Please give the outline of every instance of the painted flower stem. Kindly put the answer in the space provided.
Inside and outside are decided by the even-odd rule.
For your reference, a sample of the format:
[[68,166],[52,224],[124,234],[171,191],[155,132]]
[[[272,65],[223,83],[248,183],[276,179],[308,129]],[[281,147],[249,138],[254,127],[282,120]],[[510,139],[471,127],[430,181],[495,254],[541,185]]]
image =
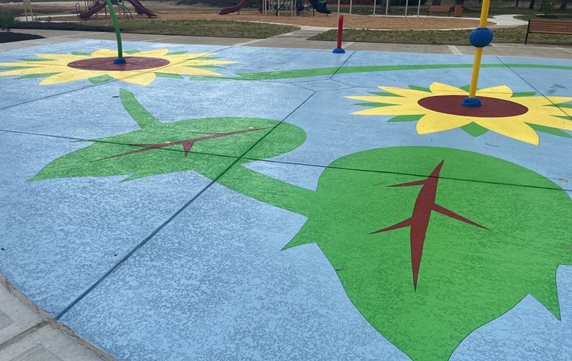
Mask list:
[[[307,216],[311,213],[311,209],[316,202],[316,192],[284,182],[246,168],[244,164],[251,160],[242,158],[238,163],[226,172],[217,182],[235,191],[271,205]],[[120,89],[120,99],[125,109],[142,129],[159,128],[162,124],[157,118],[147,111],[144,107],[136,98],[134,94],[124,89]],[[140,144],[141,148],[128,152],[102,158],[101,160],[110,159],[132,154],[150,151],[179,143],[185,147],[185,155],[190,150],[190,146],[196,142],[202,140],[262,130],[254,128],[234,132],[211,134],[196,138],[167,144]],[[217,177],[207,173],[201,174],[213,180]]]
[[240,166],[234,166],[223,175],[217,182],[233,190],[265,203],[293,212],[307,216],[311,214],[314,206],[317,202],[317,193],[313,191],[275,179],[245,167],[244,164]]

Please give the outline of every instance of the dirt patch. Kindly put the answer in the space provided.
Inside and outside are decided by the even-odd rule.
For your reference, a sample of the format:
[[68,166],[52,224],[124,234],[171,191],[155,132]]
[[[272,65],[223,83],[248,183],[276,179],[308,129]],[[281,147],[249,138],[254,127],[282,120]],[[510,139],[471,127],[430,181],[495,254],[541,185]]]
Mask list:
[[[478,20],[472,20],[442,17],[440,18],[431,18],[411,16],[406,18],[400,17],[391,17],[356,15],[346,15],[344,22],[345,28],[352,29],[397,29],[404,30],[425,29],[429,30],[446,29],[473,28],[478,25]],[[166,9],[159,13],[160,20],[206,19],[227,20],[253,21],[268,22],[293,25],[300,25],[337,28],[337,15],[332,15],[328,16],[321,14],[297,16],[262,16],[255,10],[241,11],[241,14],[232,14],[221,16],[215,13],[210,13],[193,11],[183,12],[184,11],[172,12]]]
[[[291,25],[301,25],[333,28],[337,27],[337,14],[327,15],[317,13],[305,12],[300,16],[262,16],[257,9],[244,9],[239,13],[234,13],[223,16],[218,15],[219,8],[209,7],[202,7],[181,5],[177,6],[169,2],[162,3],[153,1],[147,1],[143,3],[159,15],[158,20],[226,20],[245,21],[266,22]],[[406,18],[402,17],[391,17],[364,15],[345,15],[345,29],[386,29],[415,30],[424,29],[429,30],[448,29],[473,28],[478,25],[478,19],[471,20],[448,17],[433,18],[410,16]],[[39,3],[35,6],[40,12],[45,14],[49,5],[53,13],[65,14],[73,11],[73,3],[59,3],[57,7],[50,3]],[[57,18],[57,21],[79,21],[77,17],[71,16],[64,18]],[[140,20],[147,19],[142,16],[135,15],[133,19]],[[285,15],[290,14],[285,11]],[[126,4],[129,9],[131,6]]]

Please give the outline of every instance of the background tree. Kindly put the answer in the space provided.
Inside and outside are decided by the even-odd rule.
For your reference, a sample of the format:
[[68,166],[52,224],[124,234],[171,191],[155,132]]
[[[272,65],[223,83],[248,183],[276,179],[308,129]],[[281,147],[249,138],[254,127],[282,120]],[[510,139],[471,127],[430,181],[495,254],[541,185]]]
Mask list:
[[543,13],[543,14],[547,15],[553,12],[554,4],[554,0],[542,0],[541,5],[541,9]]

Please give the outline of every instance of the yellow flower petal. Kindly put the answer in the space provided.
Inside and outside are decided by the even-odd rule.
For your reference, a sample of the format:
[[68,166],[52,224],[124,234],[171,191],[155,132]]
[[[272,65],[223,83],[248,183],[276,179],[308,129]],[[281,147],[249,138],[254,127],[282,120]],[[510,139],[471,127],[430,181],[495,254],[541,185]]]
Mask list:
[[63,64],[57,63],[58,62],[46,61],[19,61],[21,62],[16,62],[12,63],[4,62],[0,63],[1,68],[2,67],[49,67],[54,66],[58,67],[67,66],[67,63]]
[[51,62],[53,63],[64,64],[64,65],[74,61],[80,60],[88,58],[88,56],[81,55],[63,54],[36,54],[36,56],[43,59],[47,59]]
[[416,104],[407,104],[403,105],[395,105],[379,107],[375,107],[351,113],[357,115],[402,115],[423,114],[427,113],[427,110]]
[[560,108],[553,106],[537,106],[539,107],[529,108],[529,112],[526,113],[525,121],[533,120],[537,118],[547,117],[554,116],[567,116],[565,108]]
[[[551,96],[545,98],[551,103],[549,104],[560,105],[572,102],[572,98],[568,97],[549,97]],[[572,105],[571,103],[570,105]]]
[[469,93],[464,90],[457,87],[451,86],[446,84],[435,82],[430,85],[430,89],[432,93],[439,95],[466,95]]
[[210,57],[214,55],[215,54],[211,52],[209,53],[199,53],[189,54],[185,54],[187,58],[193,60],[191,59],[196,59],[204,57]]
[[516,97],[509,99],[512,101],[520,104],[530,109],[537,106],[550,105],[566,103],[572,101],[572,98],[568,97],[548,96],[550,97],[538,96],[532,96],[530,97]]
[[145,51],[141,52],[128,55],[130,56],[139,57],[159,57],[161,58],[168,54],[169,50],[167,49],[156,49],[154,50]]
[[141,73],[137,75],[134,76],[124,77],[123,76],[119,77],[115,74],[108,74],[115,78],[121,80],[125,82],[134,84],[139,85],[146,86],[152,83],[156,78],[156,77],[155,73],[151,72],[146,72],[148,73]]
[[429,93],[423,91],[412,89],[392,87],[388,87],[380,86],[378,88],[386,92],[393,94],[399,95],[399,96],[407,98],[411,101],[415,99],[420,99],[427,96],[428,94]]
[[237,63],[232,61],[216,60],[197,60],[191,59],[184,64],[188,66],[217,65],[224,65]]
[[164,69],[163,72],[170,73],[185,75],[208,76],[221,76],[222,74],[209,70],[200,68],[189,67],[185,66],[172,66]]
[[534,119],[530,119],[530,121],[525,121],[526,123],[544,126],[552,128],[556,128],[561,129],[568,130],[572,131],[572,121],[552,116],[548,117],[539,117]]
[[411,102],[407,99],[402,98],[398,97],[380,96],[346,96],[346,98],[356,100],[374,103],[394,104],[398,105],[399,104],[407,103]]
[[85,71],[79,70],[69,72],[64,72],[50,76],[47,78],[41,81],[39,85],[50,85],[63,83],[87,79],[94,76],[92,72]]
[[8,71],[2,72],[0,72],[0,76],[7,76],[26,75],[31,75],[48,73],[59,72],[57,71],[50,71],[49,69],[41,68],[24,68],[22,69],[16,69]]
[[431,133],[440,132],[461,127],[471,123],[471,120],[464,117],[459,117],[432,112],[422,117],[417,123],[416,128],[418,134],[424,134]]
[[104,57],[113,57],[118,55],[117,51],[112,50],[108,49],[100,49],[91,53],[91,57],[93,58]]
[[479,95],[493,97],[507,98],[512,97],[513,93],[513,91],[507,86],[498,86],[494,87],[491,87],[479,90],[477,90],[477,96]]
[[523,122],[515,121],[510,121],[505,118],[491,118],[486,120],[480,119],[474,122],[475,123],[490,130],[508,137],[532,144],[537,145],[539,144],[539,138],[536,132],[529,126]]
[[[572,109],[568,108],[562,108],[564,107],[558,109],[563,113],[564,113],[565,116],[572,117]],[[558,115],[560,115],[559,113]]]

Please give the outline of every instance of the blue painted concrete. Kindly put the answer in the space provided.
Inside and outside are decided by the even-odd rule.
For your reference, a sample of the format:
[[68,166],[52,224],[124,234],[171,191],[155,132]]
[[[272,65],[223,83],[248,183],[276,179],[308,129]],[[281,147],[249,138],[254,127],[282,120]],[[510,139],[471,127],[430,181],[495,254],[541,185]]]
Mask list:
[[[126,182],[121,182],[125,177],[55,179],[30,182],[31,178],[51,161],[74,150],[84,147],[85,143],[74,142],[67,139],[11,133],[0,135],[0,163],[2,167],[0,174],[0,232],[1,236],[0,271],[34,302],[51,314],[59,313],[134,247],[209,184],[210,180],[191,172],[177,173],[176,177],[167,175]],[[232,163],[232,158],[219,158],[220,162]]]
[[[305,219],[298,215],[274,208],[218,186],[214,186],[178,219],[148,244],[121,269],[73,309],[62,320],[85,337],[125,360],[187,359],[322,360],[408,360],[371,327],[348,300],[334,272],[316,245],[306,245],[282,251],[283,247],[303,225]],[[511,311],[477,330],[466,338],[453,355],[451,360],[565,360],[570,350],[572,299],[572,267],[561,266],[557,277],[562,320],[558,320],[531,296],[527,297]],[[284,174],[299,172],[292,165],[280,164]],[[268,175],[279,178],[279,171],[266,171]],[[144,317],[151,313],[157,316],[151,319]],[[127,351],[125,344],[135,345]]]
[[557,279],[561,313],[561,320],[556,319],[546,308],[530,295],[526,296],[521,303],[499,318],[478,329],[460,344],[450,360],[454,361],[467,360],[476,360],[539,361],[547,360],[564,361],[569,360],[572,349],[572,267],[560,266],[557,273]]
[[125,360],[330,360],[335,359],[358,360],[408,360],[369,325],[347,298],[334,271],[318,248],[312,245],[281,251],[282,247],[292,238],[305,222],[305,217],[272,207],[217,185],[213,187],[115,274],[61,319],[87,339]]
[[[233,82],[231,88],[216,81],[200,81],[192,84],[193,92],[189,93],[190,80],[159,78],[142,92],[140,86],[116,82],[104,84],[53,97],[49,97],[35,101],[32,105],[27,104],[0,111],[0,130],[8,130],[82,139],[96,139],[126,133],[139,129],[137,123],[132,119],[124,108],[119,98],[120,89],[126,89],[134,93],[141,104],[152,114],[161,121],[165,123],[189,119],[220,117],[253,117],[281,121],[313,93],[286,83],[267,83],[262,87],[260,82]],[[213,154],[240,156],[248,147],[229,153],[225,150],[213,150]],[[260,139],[271,130],[269,129],[258,133]]]
[[[323,50],[301,49],[260,48],[254,47],[233,47],[224,50],[219,53],[220,57],[239,62],[232,66],[232,70],[239,74],[244,73],[288,70],[332,67],[336,68],[342,65],[351,56],[351,52],[341,55],[332,56],[330,51]],[[293,82],[324,79],[328,79],[329,75],[322,75],[309,78],[299,79],[285,79],[277,80],[280,82]]]
[[[326,166],[342,156],[369,149],[403,145],[445,147],[468,150],[504,159],[527,167],[549,178],[557,179],[561,178],[572,179],[572,166],[567,160],[567,154],[562,150],[570,147],[568,138],[541,133],[541,146],[536,146],[514,140],[492,132],[476,138],[459,129],[424,135],[417,134],[415,130],[415,122],[406,122],[388,123],[389,116],[368,116],[350,115],[351,112],[363,109],[363,107],[355,106],[359,101],[343,98],[350,95],[367,95],[368,91],[376,90],[359,88],[320,92],[313,96],[307,103],[288,118],[287,122],[297,125],[307,132],[306,142],[298,148],[286,154],[271,159],[277,161]],[[519,91],[531,91],[531,88],[524,86],[516,79]],[[272,134],[257,146],[262,147],[265,142],[271,142]],[[428,86],[431,82],[425,82],[420,86]],[[566,187],[566,183],[561,184]]]
[[[29,182],[30,178],[52,160],[87,145],[64,137],[90,139],[118,135],[138,128],[117,99],[121,88],[132,91],[147,110],[163,122],[209,117],[254,117],[285,121],[303,128],[308,140],[295,151],[271,159],[250,162],[249,169],[313,190],[325,166],[343,155],[380,147],[419,145],[463,149],[498,157],[530,168],[568,189],[572,176],[569,159],[570,139],[541,133],[541,146],[536,147],[490,132],[476,139],[460,130],[419,136],[415,131],[415,123],[387,123],[387,118],[350,115],[361,108],[344,96],[364,95],[380,86],[429,86],[434,80],[462,87],[470,82],[470,69],[447,69],[344,74],[267,81],[183,80],[160,78],[146,88],[117,81],[93,86],[86,81],[39,88],[37,79],[20,80],[0,77],[0,239],[0,272],[45,310],[55,315],[64,311],[141,241],[149,241],[68,311],[61,320],[72,329],[121,360],[237,360],[408,360],[368,323],[348,299],[334,270],[316,245],[307,245],[281,251],[307,220],[302,216],[267,205],[225,188],[193,172],[172,173],[120,183],[124,177],[76,178]],[[571,351],[572,267],[560,267],[557,274],[562,320],[558,321],[530,295],[506,314],[473,332],[458,347],[451,360],[564,360]],[[328,51],[158,44],[125,42],[125,49],[166,48],[193,52],[216,51],[219,58],[238,62],[219,70],[229,76],[253,72],[348,66],[377,65],[471,63],[471,56],[352,52],[336,57]],[[536,91],[546,95],[572,96],[569,70],[486,68],[481,73],[479,87],[507,85],[517,92]],[[113,48],[113,42],[93,40],[0,53],[0,61],[13,61],[41,52],[92,51],[102,47]],[[484,63],[512,62],[571,65],[571,61],[484,57]],[[153,232],[204,189],[204,193],[153,237]],[[217,162],[231,163],[236,159],[202,155]],[[42,134],[1,133],[5,130]],[[261,143],[272,141],[272,132]]]

